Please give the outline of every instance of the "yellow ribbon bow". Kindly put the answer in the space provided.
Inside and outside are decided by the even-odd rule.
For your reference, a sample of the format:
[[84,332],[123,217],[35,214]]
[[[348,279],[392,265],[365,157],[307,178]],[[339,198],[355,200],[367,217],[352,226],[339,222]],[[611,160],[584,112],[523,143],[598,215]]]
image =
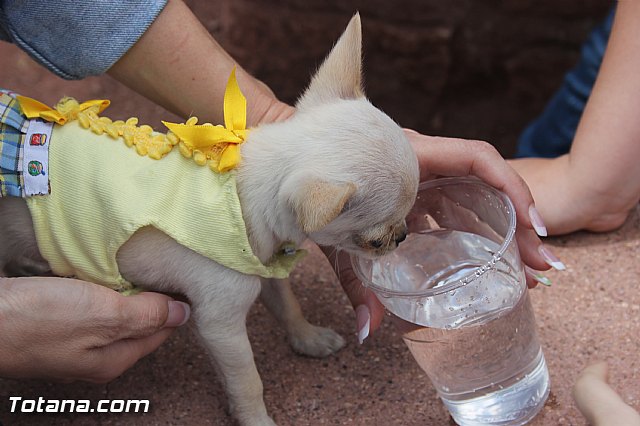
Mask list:
[[237,82],[234,67],[227,83],[224,96],[224,126],[208,124],[203,125],[170,123],[163,121],[164,125],[175,134],[191,149],[205,152],[222,144],[226,144],[220,156],[217,168],[219,172],[225,172],[234,168],[240,160],[239,144],[245,141],[249,131],[246,127],[246,99],[242,93]]
[[66,98],[62,100],[56,105],[55,109],[48,106],[34,99],[23,96],[17,96],[16,98],[21,108],[24,115],[29,119],[40,118],[46,121],[53,122],[62,125],[69,121],[76,119],[79,112],[88,110],[93,108],[95,113],[99,113],[105,110],[110,104],[110,100],[91,100],[78,104],[73,98]]

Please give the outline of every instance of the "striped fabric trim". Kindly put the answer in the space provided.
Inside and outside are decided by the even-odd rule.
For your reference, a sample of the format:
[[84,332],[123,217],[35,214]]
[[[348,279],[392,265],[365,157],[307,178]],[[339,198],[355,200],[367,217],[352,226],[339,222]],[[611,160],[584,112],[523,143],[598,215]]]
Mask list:
[[25,138],[25,134],[29,125],[29,120],[22,115],[19,105],[15,98],[16,94],[2,89],[0,89],[0,196],[24,196],[24,184],[22,170],[22,166],[23,146]]

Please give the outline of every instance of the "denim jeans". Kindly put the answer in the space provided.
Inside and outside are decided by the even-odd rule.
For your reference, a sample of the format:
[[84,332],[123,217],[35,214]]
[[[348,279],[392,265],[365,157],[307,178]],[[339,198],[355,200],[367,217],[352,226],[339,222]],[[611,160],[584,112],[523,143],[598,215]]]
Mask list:
[[27,53],[38,62],[60,77],[67,79],[79,79],[92,75],[98,75],[107,71],[142,35],[165,6],[167,0],[112,0],[90,1],[64,0],[49,1],[35,0],[1,0],[0,5],[0,39],[12,42]]
[[605,20],[593,30],[582,47],[580,59],[576,66],[565,75],[562,85],[549,101],[541,115],[528,125],[518,140],[516,157],[543,157],[552,158],[568,153],[581,116],[597,76],[610,33],[615,9],[610,11]]

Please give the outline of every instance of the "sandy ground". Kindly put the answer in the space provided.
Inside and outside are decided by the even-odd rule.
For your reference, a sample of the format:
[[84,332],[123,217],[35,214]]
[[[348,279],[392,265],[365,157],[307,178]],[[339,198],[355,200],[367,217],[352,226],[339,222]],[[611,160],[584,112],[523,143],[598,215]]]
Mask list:
[[[348,345],[334,356],[321,360],[297,356],[288,347],[284,334],[261,304],[256,304],[250,314],[248,323],[256,361],[264,383],[266,404],[279,425],[310,425],[329,424],[352,425],[448,425],[452,423],[425,375],[414,362],[389,320],[361,346],[356,340],[354,315],[329,266],[318,251],[313,252],[293,274],[295,289],[311,322],[333,328],[347,338]],[[551,288],[538,287],[531,292],[540,335],[552,381],[552,392],[544,408],[531,425],[585,425],[571,398],[570,389],[579,371],[593,360],[604,359],[610,363],[612,383],[629,404],[640,410],[640,361],[637,338],[640,333],[640,295],[636,289],[640,272],[640,213],[639,209],[620,231],[600,235],[581,233],[566,237],[549,239],[548,243],[569,268],[565,271],[548,273],[554,284]],[[205,354],[189,329],[177,331],[159,350],[144,359],[120,378],[107,385],[45,383],[38,381],[0,380],[0,421],[6,425],[148,424],[233,425],[225,410],[225,397]],[[10,414],[8,397],[14,395],[35,399],[41,396],[48,399],[150,399],[151,409],[147,414],[72,415]]]

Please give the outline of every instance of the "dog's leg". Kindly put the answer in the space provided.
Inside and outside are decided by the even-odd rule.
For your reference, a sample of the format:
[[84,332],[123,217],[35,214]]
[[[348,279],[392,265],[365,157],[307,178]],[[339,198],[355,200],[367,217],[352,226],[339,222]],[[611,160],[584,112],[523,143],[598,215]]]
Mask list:
[[295,351],[302,354],[315,357],[324,357],[336,352],[345,345],[345,340],[338,334],[331,329],[312,325],[304,317],[300,306],[291,288],[289,279],[280,280],[272,279],[262,279],[262,286],[261,299],[269,310],[286,330],[290,344]]
[[258,278],[247,276],[224,267],[186,248],[164,234],[151,228],[144,228],[136,233],[118,252],[118,263],[122,275],[128,280],[150,290],[181,293],[186,295],[191,302],[192,314],[198,334],[211,355],[228,396],[232,415],[244,426],[275,426],[273,420],[268,416],[263,399],[263,386],[256,367],[246,330],[246,316],[251,306],[260,293],[260,282]]
[[[217,371],[224,383],[229,400],[231,413],[242,425],[261,426],[270,426],[275,424],[268,415],[263,400],[263,386],[255,364],[252,351],[245,326],[245,320],[246,312],[239,312],[232,314],[221,315],[220,311],[210,303],[194,303],[194,317],[199,335],[210,353],[217,367]],[[240,286],[253,286],[254,289],[259,286],[258,282],[250,283],[245,282],[236,283]]]

